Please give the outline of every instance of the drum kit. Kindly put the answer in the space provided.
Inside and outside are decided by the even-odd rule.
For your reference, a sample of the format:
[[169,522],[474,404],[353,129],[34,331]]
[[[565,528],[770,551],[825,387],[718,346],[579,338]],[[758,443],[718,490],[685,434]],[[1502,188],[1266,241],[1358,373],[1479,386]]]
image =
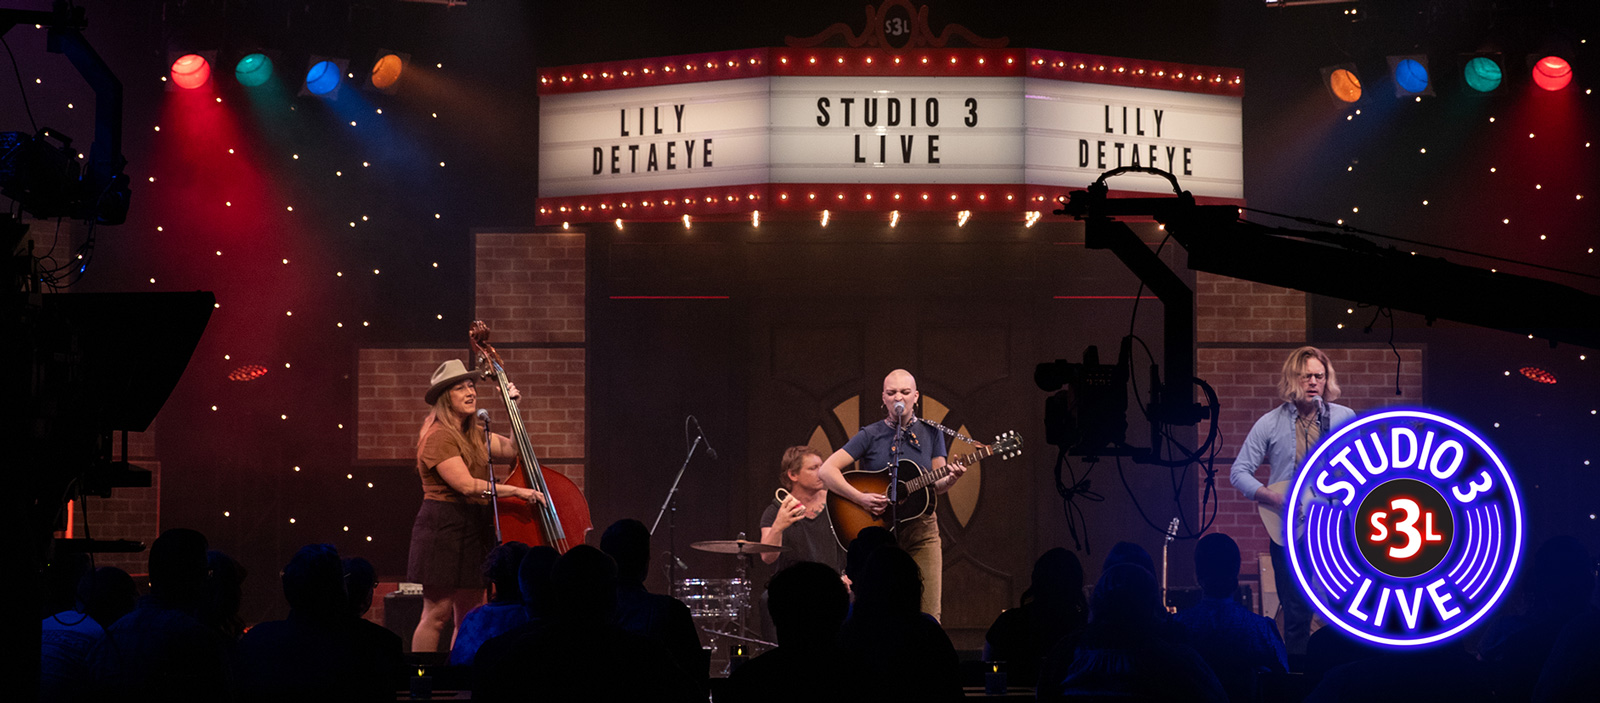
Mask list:
[[721,651],[720,643],[723,639],[752,644],[767,648],[777,645],[753,636],[757,633],[748,626],[748,616],[753,603],[751,583],[748,577],[751,555],[786,552],[789,548],[741,539],[729,540],[710,540],[691,543],[690,548],[703,552],[732,555],[738,558],[735,579],[711,579],[683,578],[674,583],[674,596],[687,606],[697,626],[708,635],[713,651]]

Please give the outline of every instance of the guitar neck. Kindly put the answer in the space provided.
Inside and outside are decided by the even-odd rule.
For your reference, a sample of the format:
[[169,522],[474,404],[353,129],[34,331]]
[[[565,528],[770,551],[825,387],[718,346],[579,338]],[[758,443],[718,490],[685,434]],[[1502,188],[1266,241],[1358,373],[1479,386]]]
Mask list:
[[993,447],[986,447],[972,453],[948,461],[944,467],[936,471],[929,471],[914,479],[906,484],[907,490],[912,491],[920,490],[933,484],[949,475],[954,466],[965,466],[993,455],[994,451]]

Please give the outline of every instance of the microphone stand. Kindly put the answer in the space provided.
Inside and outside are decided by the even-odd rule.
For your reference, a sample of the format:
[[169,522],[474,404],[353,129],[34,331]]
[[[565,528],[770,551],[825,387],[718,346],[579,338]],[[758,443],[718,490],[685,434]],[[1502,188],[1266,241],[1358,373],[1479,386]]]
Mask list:
[[888,505],[885,511],[887,521],[891,532],[896,531],[898,526],[899,480],[899,463],[901,459],[900,443],[904,441],[903,435],[907,426],[902,417],[897,413],[893,424],[894,432],[891,443],[891,461],[889,475]]
[[[488,488],[486,492],[491,501],[496,546],[503,544],[503,537],[499,520],[497,487],[493,465],[492,453],[485,452],[489,454],[487,460]],[[492,447],[493,434],[486,419],[484,427],[486,450]]]
[[680,482],[695,451],[702,441],[704,437],[696,436],[677,474],[666,498],[650,530],[652,536],[661,522],[662,516],[670,511],[671,515],[668,520],[669,530],[669,566],[668,573],[669,579],[668,590],[669,594],[677,582],[676,576],[678,559],[675,552],[675,522],[676,506],[675,501]]

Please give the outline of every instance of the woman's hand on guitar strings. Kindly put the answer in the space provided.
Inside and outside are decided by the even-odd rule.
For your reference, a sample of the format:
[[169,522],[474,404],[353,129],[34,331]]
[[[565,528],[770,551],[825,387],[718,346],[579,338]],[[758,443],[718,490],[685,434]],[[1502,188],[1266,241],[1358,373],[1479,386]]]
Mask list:
[[889,504],[889,501],[886,495],[875,493],[861,493],[861,500],[857,502],[861,507],[873,515],[880,515],[885,512]]

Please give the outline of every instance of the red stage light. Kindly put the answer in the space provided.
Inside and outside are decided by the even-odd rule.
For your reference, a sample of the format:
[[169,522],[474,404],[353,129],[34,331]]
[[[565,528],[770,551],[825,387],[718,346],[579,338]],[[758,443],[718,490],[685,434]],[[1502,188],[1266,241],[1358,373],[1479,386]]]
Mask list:
[[1529,379],[1536,382],[1546,384],[1557,384],[1557,377],[1552,373],[1546,370],[1536,367],[1529,366],[1520,368],[1520,373]]
[[230,381],[247,382],[265,375],[268,371],[264,366],[252,364],[239,367],[229,373],[227,377]]
[[1533,68],[1532,75],[1534,83],[1539,87],[1548,91],[1558,91],[1570,84],[1572,79],[1572,67],[1568,61],[1558,56],[1547,56],[1537,61]]
[[186,89],[193,89],[198,88],[206,84],[210,77],[211,70],[208,60],[197,54],[187,54],[174,61],[171,67],[171,78],[178,87]]

